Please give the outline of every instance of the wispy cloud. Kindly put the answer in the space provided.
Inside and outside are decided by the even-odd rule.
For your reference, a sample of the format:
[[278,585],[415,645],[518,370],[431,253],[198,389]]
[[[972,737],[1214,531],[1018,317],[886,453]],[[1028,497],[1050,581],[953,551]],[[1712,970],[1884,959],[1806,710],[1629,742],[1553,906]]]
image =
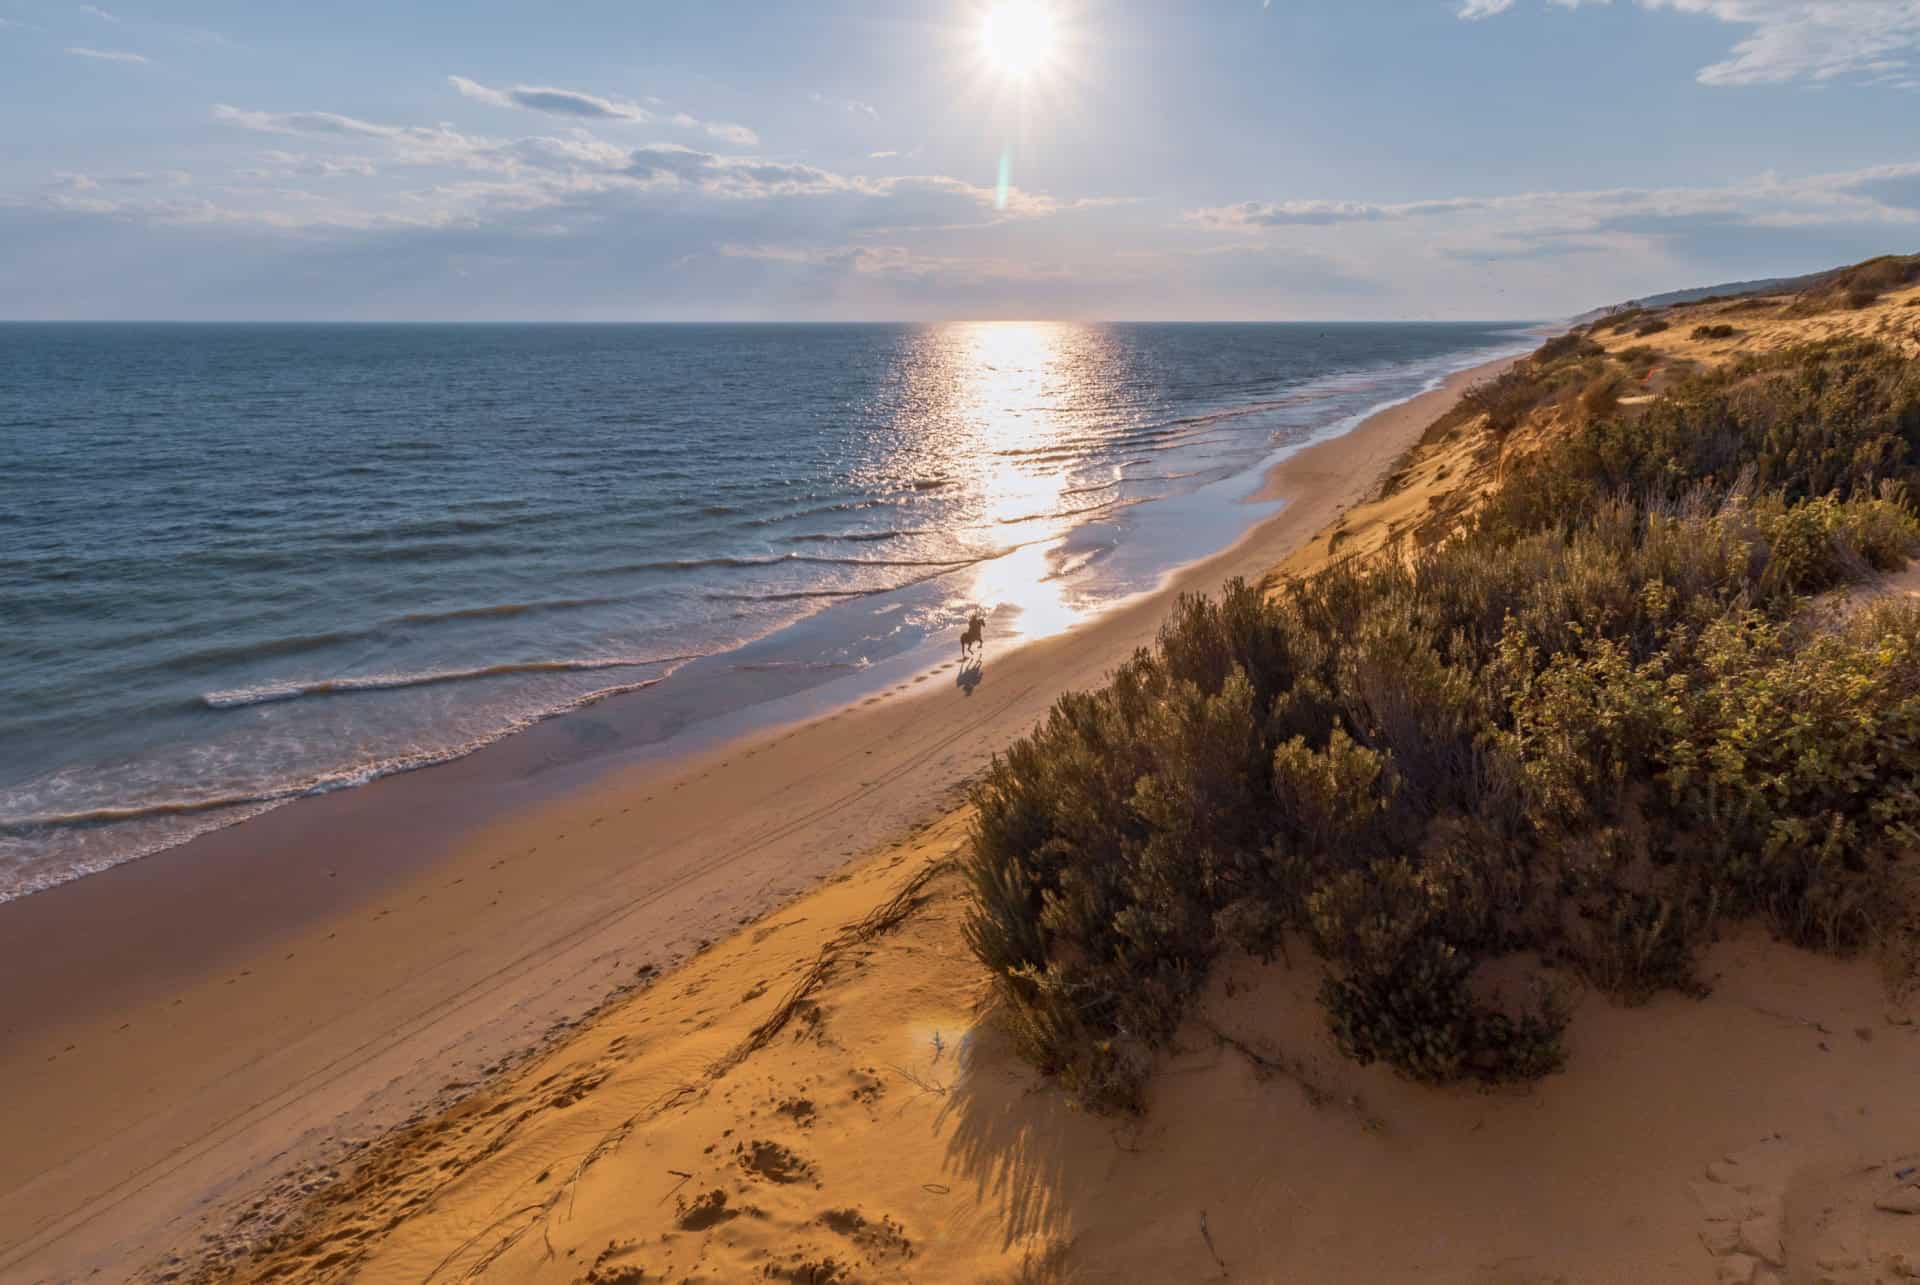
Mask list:
[[55,175],[55,186],[74,191],[96,190],[102,186],[131,187],[163,186],[180,187],[192,185],[192,175],[186,171],[177,169],[157,172],[137,172],[106,175],[91,175],[75,172],[62,172]]
[[85,47],[69,47],[64,51],[70,55],[89,59],[129,64],[144,64],[150,62],[146,56],[134,52],[102,50]]
[[408,132],[406,128],[381,125],[334,113],[324,112],[303,112],[277,113],[239,109],[225,104],[215,104],[212,115],[217,120],[260,132],[291,134],[328,134],[388,138],[399,136]]
[[[1920,55],[1920,4],[1912,0],[1636,0],[1643,9],[1707,17],[1746,30],[1733,46],[1730,56],[1699,69],[1697,80],[1707,85],[1756,85],[1855,78],[1905,89],[1920,88],[1914,62]],[[1481,20],[1512,10],[1517,0],[1465,0],[1457,12],[1462,20]],[[1572,9],[1608,0],[1550,0],[1559,7]]]
[[[1714,238],[1793,247],[1798,236],[1803,256],[1824,240],[1838,245],[1840,232],[1853,242],[1910,240],[1920,226],[1920,161],[1790,179],[1771,174],[1720,186],[1668,188],[1624,188],[1469,197],[1390,204],[1327,200],[1272,202],[1251,201],[1187,211],[1184,223],[1213,231],[1235,233],[1240,244],[1353,243],[1363,226],[1380,225],[1379,236],[1405,246],[1409,236],[1395,226],[1423,219],[1417,242],[1427,251],[1465,262],[1509,262],[1634,249],[1663,250],[1703,262],[1715,256]],[[1325,242],[1322,230],[1338,226],[1336,242]]]
[[880,118],[880,112],[872,105],[862,100],[831,95],[818,91],[811,91],[808,97],[812,102],[876,121]]
[[245,177],[282,177],[294,175],[325,178],[354,177],[373,177],[378,170],[370,158],[354,155],[331,156],[296,153],[279,150],[268,150],[261,157],[268,167],[246,172]]
[[502,89],[489,87],[462,76],[448,76],[449,82],[464,96],[496,106],[522,109],[575,118],[645,122],[654,119],[653,114],[640,106],[582,92],[546,87],[518,86]]
[[1374,222],[1429,215],[1455,213],[1484,207],[1488,202],[1467,198],[1390,204],[1329,200],[1299,200],[1280,202],[1247,201],[1220,207],[1210,207],[1187,212],[1187,220],[1221,230],[1245,230],[1289,226],[1320,226]]
[[935,255],[898,245],[855,245],[820,247],[723,243],[714,250],[721,257],[753,260],[785,267],[814,270],[831,276],[846,275],[943,288],[964,288],[988,284],[1064,280],[1070,273],[1061,265],[995,257]]
[[[574,119],[644,123],[663,119],[659,114],[636,103],[569,89],[521,85],[504,88],[491,87],[454,74],[447,79],[461,95],[494,106],[527,110]],[[684,112],[664,117],[665,121],[677,127],[701,131],[721,140],[743,146],[758,144],[758,134],[744,126],[700,120]]]
[[119,17],[104,9],[91,4],[83,4],[79,6],[81,12],[101,20],[111,23],[120,23]]
[[[783,201],[838,202],[827,217],[864,230],[964,228],[1046,216],[1074,206],[1016,188],[1008,191],[1003,205],[994,189],[939,175],[876,177],[846,174],[798,161],[705,150],[665,141],[629,146],[599,138],[580,128],[560,137],[534,136],[506,139],[466,134],[446,126],[396,126],[323,111],[271,112],[221,105],[212,108],[215,120],[255,132],[331,140],[355,150],[331,157],[270,150],[259,165],[233,172],[236,179],[276,183],[294,175],[372,175],[388,171],[450,169],[482,177],[438,185],[421,197],[443,210],[459,210],[474,218],[489,209],[514,210],[569,207],[587,199],[630,193],[637,201],[655,193],[676,193],[734,206]],[[369,192],[364,199],[374,205],[394,198]]]

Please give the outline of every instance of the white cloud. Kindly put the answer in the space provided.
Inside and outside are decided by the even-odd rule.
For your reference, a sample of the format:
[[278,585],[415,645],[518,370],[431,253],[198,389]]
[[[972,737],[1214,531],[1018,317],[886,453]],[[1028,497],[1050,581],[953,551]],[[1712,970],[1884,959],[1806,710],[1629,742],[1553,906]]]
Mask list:
[[[598,120],[646,123],[657,119],[656,113],[634,103],[567,89],[519,85],[503,89],[485,86],[464,76],[448,76],[449,82],[464,96],[495,106],[528,110],[580,120]],[[743,146],[758,144],[758,135],[747,127],[726,123],[703,121],[685,113],[679,113],[667,118],[674,126],[702,131],[721,140]]]
[[91,4],[83,4],[79,6],[81,12],[110,23],[119,23],[120,19],[115,15],[101,8]]
[[131,64],[144,64],[150,61],[146,56],[133,52],[100,50],[86,47],[69,47],[64,51],[70,55],[89,59]]
[[[1645,9],[1708,17],[1746,30],[1734,45],[1729,57],[1700,69],[1696,79],[1708,85],[1780,84],[1800,81],[1825,82],[1840,78],[1858,78],[1902,88],[1920,88],[1913,61],[1920,56],[1920,3],[1915,0],[1636,0]],[[1515,0],[1465,0],[1457,14],[1468,21],[1488,18],[1512,9]],[[1574,8],[1607,0],[1552,0],[1561,7]]]
[[699,130],[722,141],[739,146],[755,146],[761,140],[756,132],[743,126],[717,122],[704,122],[684,113],[678,113],[671,118],[671,122],[679,127]]

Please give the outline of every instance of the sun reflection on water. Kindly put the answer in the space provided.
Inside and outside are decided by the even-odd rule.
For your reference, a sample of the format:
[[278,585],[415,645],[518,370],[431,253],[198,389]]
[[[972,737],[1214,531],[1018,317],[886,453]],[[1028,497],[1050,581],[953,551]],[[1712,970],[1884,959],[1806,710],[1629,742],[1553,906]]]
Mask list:
[[967,453],[985,524],[1008,553],[976,566],[965,598],[988,613],[995,633],[1030,639],[1061,633],[1085,616],[1085,608],[1068,597],[1054,558],[1061,544],[1066,474],[1042,461],[1048,448],[1058,446],[1063,427],[1055,408],[1070,402],[1086,375],[1069,342],[1084,331],[1063,323],[997,322],[955,327],[951,337],[961,364],[956,406],[971,441]]

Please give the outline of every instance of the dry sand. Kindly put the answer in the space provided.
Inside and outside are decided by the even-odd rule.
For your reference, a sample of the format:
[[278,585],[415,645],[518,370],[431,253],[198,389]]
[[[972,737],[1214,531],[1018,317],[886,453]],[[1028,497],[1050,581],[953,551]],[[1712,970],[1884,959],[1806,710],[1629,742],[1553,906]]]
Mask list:
[[954,814],[696,959],[529,1066],[366,1153],[242,1279],[421,1281],[1408,1282],[1882,1282],[1920,1270],[1920,1218],[1874,1208],[1920,1196],[1896,1175],[1920,1163],[1920,1040],[1910,1017],[1889,1008],[1873,968],[1789,951],[1752,935],[1716,947],[1705,961],[1716,990],[1705,1002],[1668,995],[1632,1011],[1588,995],[1569,1033],[1570,1068],[1528,1091],[1432,1090],[1340,1058],[1314,999],[1318,970],[1238,961],[1220,969],[1154,1081],[1149,1111],[1139,1122],[1088,1117],[1016,1060],[981,1013],[985,981],[959,934],[962,891],[950,865],[964,839],[964,815]]
[[[1663,362],[1714,366],[1743,355],[1769,352],[1799,344],[1851,339],[1870,339],[1887,344],[1913,357],[1920,357],[1920,285],[1887,292],[1872,306],[1860,309],[1840,308],[1811,315],[1798,315],[1789,296],[1761,296],[1680,306],[1661,312],[1657,319],[1668,322],[1668,328],[1649,335],[1608,329],[1604,320],[1591,336],[1612,352],[1638,347],[1651,348]],[[1697,327],[1731,325],[1735,333],[1717,339],[1693,335]],[[1657,374],[1651,385],[1661,386]]]
[[0,909],[0,1093],[8,1122],[0,1156],[0,1280],[115,1279],[170,1249],[192,1250],[268,1177],[291,1166],[334,1165],[355,1140],[459,1098],[512,1059],[653,970],[663,969],[955,803],[960,787],[1064,690],[1097,684],[1113,664],[1152,637],[1174,593],[1263,573],[1369,491],[1470,377],[1374,417],[1350,434],[1297,454],[1275,470],[1271,488],[1290,502],[1229,551],[1179,572],[1167,586],[1048,640],[989,657],[978,688],[956,687],[951,668],[919,676],[858,706],[671,764],[641,764],[588,777],[572,761],[618,717],[618,700],[536,729],[466,761],[314,800]]

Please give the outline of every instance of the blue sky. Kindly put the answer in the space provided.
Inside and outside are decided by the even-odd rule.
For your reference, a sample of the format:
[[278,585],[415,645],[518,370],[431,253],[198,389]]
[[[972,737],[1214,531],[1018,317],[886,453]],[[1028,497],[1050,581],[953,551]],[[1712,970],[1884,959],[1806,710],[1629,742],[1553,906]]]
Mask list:
[[0,0],[0,317],[135,319],[919,319],[997,317],[1296,319],[1549,317],[1660,289],[1803,271],[1920,245],[1920,0],[1050,0],[1053,52],[1023,74],[981,39],[989,11],[1047,0],[624,0],[555,5],[472,3]]

